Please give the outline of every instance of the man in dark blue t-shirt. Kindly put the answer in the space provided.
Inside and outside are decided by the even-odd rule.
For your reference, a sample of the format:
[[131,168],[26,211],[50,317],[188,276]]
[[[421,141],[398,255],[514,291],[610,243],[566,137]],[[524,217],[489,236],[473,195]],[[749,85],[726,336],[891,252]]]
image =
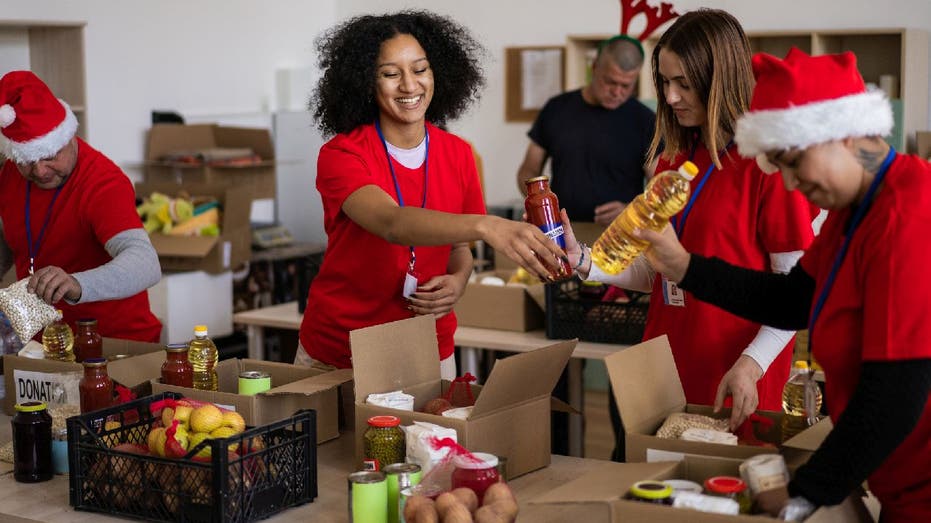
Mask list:
[[528,134],[531,140],[517,175],[518,187],[526,195],[525,181],[541,175],[546,159],[552,159],[551,187],[572,221],[593,222],[607,226],[632,199],[642,192],[645,178],[648,174],[645,157],[654,131],[655,113],[637,100],[632,98],[644,59],[641,49],[628,37],[614,37],[601,46],[594,62],[591,82],[583,88],[555,96],[546,103]]

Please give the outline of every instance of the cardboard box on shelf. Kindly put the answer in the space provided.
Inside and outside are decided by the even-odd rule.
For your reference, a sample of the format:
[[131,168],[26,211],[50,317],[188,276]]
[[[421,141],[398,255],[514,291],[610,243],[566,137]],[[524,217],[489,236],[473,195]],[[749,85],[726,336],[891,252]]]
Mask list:
[[[778,520],[767,516],[733,515],[724,515],[622,499],[625,494],[635,482],[646,479],[685,479],[703,484],[705,479],[718,475],[739,476],[740,459],[690,455],[684,455],[680,461],[649,463],[610,463],[531,500],[530,503],[573,504],[597,504],[609,506],[611,515],[609,521],[613,523],[636,521],[661,521],[665,523],[747,523]],[[863,502],[859,490],[834,507],[821,507],[807,519],[805,523],[872,523],[873,519]]]
[[[148,133],[145,168],[145,182],[191,184],[208,184],[224,187],[242,187],[255,199],[276,198],[275,173],[275,154],[269,129],[229,127],[212,124],[179,125],[175,124],[155,124]],[[197,151],[218,148],[249,149],[262,160],[258,163],[245,165],[186,165],[182,163],[165,161],[164,156],[182,151]]]
[[160,192],[174,197],[182,190],[193,196],[204,196],[216,198],[221,208],[220,235],[216,237],[204,236],[174,236],[158,233],[149,234],[158,255],[162,269],[166,271],[193,271],[202,270],[214,274],[233,269],[251,257],[251,230],[249,218],[249,210],[252,197],[247,187],[225,187],[221,185],[199,184],[190,183],[182,186],[171,182],[152,183],[139,183],[135,187],[137,197],[143,198],[154,192]]
[[[507,458],[507,477],[512,478],[546,466],[550,463],[550,425],[551,393],[576,344],[575,339],[496,361],[483,387],[473,386],[473,392],[477,392],[476,401],[470,417],[464,420],[417,412],[426,402],[443,394],[449,388],[449,382],[441,380],[434,318],[428,315],[351,331],[350,338],[354,368],[356,461],[362,463],[363,437],[368,418],[377,415],[392,415],[400,417],[402,425],[409,425],[416,421],[424,421],[455,429],[459,444],[472,451],[487,452]],[[415,397],[414,412],[370,405],[365,402],[369,394],[390,392],[400,390]]]
[[[14,415],[14,404],[30,401],[42,401],[50,405],[63,404],[79,405],[78,383],[83,373],[83,366],[79,363],[27,358],[12,354],[3,355],[3,364],[6,396],[4,400],[4,413]],[[165,358],[163,346],[159,344],[109,338],[103,338],[103,355],[108,358],[117,355],[131,355],[108,362],[108,375],[117,382],[136,391],[138,395],[149,395],[148,380],[160,376],[160,367]]]
[[[776,453],[781,442],[781,412],[759,411],[757,413],[774,421],[772,429],[764,434],[757,434],[758,438],[773,446],[732,445],[659,438],[655,433],[670,414],[678,412],[694,413],[718,418],[729,417],[730,411],[726,409],[715,415],[711,406],[687,404],[667,336],[660,336],[605,357],[605,362],[625,431],[626,443],[626,458],[628,462],[655,461],[659,459],[651,456],[667,452],[743,458],[762,453]],[[816,428],[812,426],[801,434]]]
[[[265,425],[289,417],[302,408],[316,410],[318,443],[339,437],[339,387],[344,386],[351,388],[352,372],[347,369],[328,372],[307,367],[283,363],[244,359],[227,359],[219,362],[216,368],[218,376],[218,391],[208,391],[163,384],[156,379],[151,380],[153,393],[172,391],[196,400],[211,402],[236,411],[242,415],[248,426]],[[245,371],[266,371],[271,377],[272,388],[265,392],[250,396],[238,394],[238,375]]]
[[514,274],[514,270],[497,270],[477,274],[475,282],[468,283],[465,291],[454,307],[459,325],[464,326],[507,330],[520,332],[533,330],[542,327],[544,323],[544,287],[542,283],[532,285],[512,284],[501,286],[482,284],[480,279],[490,276],[496,276],[506,282]]

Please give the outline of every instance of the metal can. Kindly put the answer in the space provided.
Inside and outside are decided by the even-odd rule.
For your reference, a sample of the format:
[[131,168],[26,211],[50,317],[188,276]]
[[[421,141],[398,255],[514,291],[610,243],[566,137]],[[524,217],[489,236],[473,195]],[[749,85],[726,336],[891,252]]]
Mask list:
[[238,393],[241,395],[254,395],[271,389],[271,379],[268,373],[260,371],[244,371],[239,374],[238,381]]
[[399,494],[402,490],[419,484],[422,476],[421,468],[419,465],[411,463],[396,463],[387,466],[383,469],[387,477],[388,513],[388,523],[399,523],[404,506]]
[[387,521],[388,506],[387,483],[385,473],[378,471],[359,471],[348,475],[348,514],[350,523],[379,523]]

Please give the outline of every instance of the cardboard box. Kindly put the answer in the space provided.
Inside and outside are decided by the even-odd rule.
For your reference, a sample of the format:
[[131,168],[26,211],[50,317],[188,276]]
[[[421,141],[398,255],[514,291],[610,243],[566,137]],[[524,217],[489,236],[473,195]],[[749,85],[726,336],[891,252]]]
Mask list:
[[[496,361],[483,387],[473,386],[473,391],[478,393],[470,419],[463,420],[416,412],[428,401],[439,396],[448,389],[449,383],[441,380],[434,318],[428,315],[352,331],[350,337],[354,369],[356,461],[362,462],[363,438],[368,418],[377,415],[392,415],[400,417],[403,426],[418,420],[456,429],[459,443],[471,451],[489,452],[507,458],[509,479],[546,466],[550,463],[550,427],[551,393],[576,344],[575,339]],[[414,412],[374,406],[364,403],[369,394],[390,392],[401,390],[415,397]]]
[[[646,522],[661,521],[665,523],[747,523],[779,520],[767,516],[727,515],[707,513],[622,499],[633,483],[646,479],[686,479],[701,483],[709,477],[720,475],[739,476],[740,459],[687,455],[679,462],[607,464],[557,488],[533,499],[529,503],[576,504],[604,504],[609,506],[611,511],[610,522]],[[837,506],[820,508],[807,519],[805,523],[872,523],[872,519],[859,494],[854,494]]]
[[[275,154],[269,129],[229,127],[212,124],[180,125],[174,124],[156,124],[149,130],[144,174],[146,183],[207,184],[222,187],[243,187],[255,199],[276,198],[275,173]],[[261,158],[261,163],[245,166],[194,166],[162,161],[165,155],[181,151],[203,150],[211,148],[248,148]]]
[[[659,438],[654,435],[669,415],[676,412],[686,412],[721,418],[730,417],[728,408],[715,415],[711,406],[687,404],[667,336],[661,336],[604,357],[605,363],[626,434],[626,458],[628,462],[655,461],[662,460],[665,452],[695,454],[736,458],[746,458],[757,454],[778,452],[778,448],[747,445],[730,445]],[[765,434],[757,434],[758,438],[778,446],[781,442],[781,412],[757,411],[762,415],[774,421],[773,429]]]
[[[81,364],[42,359],[31,359],[12,354],[3,355],[3,365],[6,395],[3,406],[5,414],[14,415],[14,404],[30,401],[43,401],[50,405],[63,404],[79,405],[80,401],[78,388],[78,383],[84,371]],[[160,375],[161,364],[165,360],[164,347],[159,344],[107,338],[103,338],[103,355],[107,357],[128,354],[132,356],[108,362],[108,374],[114,380],[127,387],[135,389],[138,395],[146,395],[152,392],[147,385],[149,380]]]
[[[156,379],[152,380],[152,393],[176,392],[192,399],[211,402],[236,411],[242,415],[248,426],[265,425],[291,416],[297,411],[303,409],[316,409],[317,431],[317,443],[339,437],[338,417],[339,401],[338,387],[352,380],[352,372],[347,369],[327,372],[307,367],[283,363],[244,359],[227,359],[219,362],[216,368],[218,376],[218,391],[207,391],[162,384]],[[269,373],[273,387],[268,391],[251,396],[238,394],[238,377],[241,372],[255,370]]]
[[921,157],[927,160],[931,160],[931,131],[918,131],[916,134],[917,154]]
[[523,332],[541,328],[544,324],[544,287],[542,283],[533,285],[509,284],[502,286],[487,285],[480,283],[481,279],[488,276],[497,276],[506,282],[514,274],[514,270],[497,270],[477,274],[475,282],[468,283],[465,291],[454,308],[459,325],[465,326],[506,330]]
[[233,269],[251,258],[251,230],[249,218],[249,210],[252,197],[247,187],[224,187],[220,185],[198,184],[186,184],[182,186],[175,183],[167,182],[137,184],[135,188],[137,197],[142,198],[154,192],[161,192],[174,197],[182,189],[193,196],[211,196],[217,199],[221,207],[220,233],[219,237],[173,236],[158,233],[150,234],[150,239],[158,254],[162,269],[166,271],[193,271],[202,270],[214,274]]

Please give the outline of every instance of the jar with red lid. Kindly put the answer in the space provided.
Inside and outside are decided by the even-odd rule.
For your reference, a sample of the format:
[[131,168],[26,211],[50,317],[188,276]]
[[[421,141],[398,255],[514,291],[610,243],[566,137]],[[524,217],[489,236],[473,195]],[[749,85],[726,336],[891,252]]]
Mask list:
[[188,358],[188,344],[174,344],[166,346],[166,358],[161,367],[161,381],[165,384],[183,387],[193,388],[193,367]]
[[752,501],[746,484],[741,478],[730,476],[715,476],[705,480],[704,484],[705,490],[708,495],[730,498],[736,501],[739,505],[740,509],[740,513],[747,514],[751,513]]
[[73,350],[76,362],[82,362],[88,358],[102,358],[102,338],[98,332],[98,323],[96,319],[90,318],[83,318],[76,321],[76,329]]
[[481,505],[483,501],[483,497],[487,488],[501,480],[498,468],[498,458],[492,454],[476,452],[470,455],[464,454],[458,455],[453,458],[455,469],[451,478],[452,489],[463,487],[469,488],[475,492]]
[[363,470],[374,471],[379,471],[388,465],[405,462],[406,452],[405,434],[400,427],[400,418],[388,415],[370,417],[367,421],[368,427],[363,436]]
[[113,383],[107,372],[107,360],[103,358],[92,358],[83,361],[84,375],[79,382],[80,404],[81,413],[87,413],[111,406],[113,398]]

